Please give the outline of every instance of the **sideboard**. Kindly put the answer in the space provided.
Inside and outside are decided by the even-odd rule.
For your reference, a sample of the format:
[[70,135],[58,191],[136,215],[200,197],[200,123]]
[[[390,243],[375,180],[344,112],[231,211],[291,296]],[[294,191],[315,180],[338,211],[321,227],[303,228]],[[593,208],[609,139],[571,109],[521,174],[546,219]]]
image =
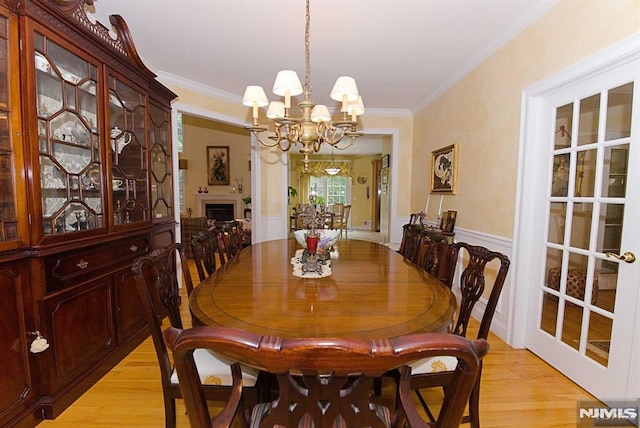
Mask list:
[[411,214],[410,222],[403,226],[403,234],[400,247],[398,251],[407,260],[421,267],[436,276],[442,281],[450,285],[452,280],[451,273],[448,269],[450,265],[450,253],[449,248],[453,244],[455,233],[445,231],[423,223],[423,213]]

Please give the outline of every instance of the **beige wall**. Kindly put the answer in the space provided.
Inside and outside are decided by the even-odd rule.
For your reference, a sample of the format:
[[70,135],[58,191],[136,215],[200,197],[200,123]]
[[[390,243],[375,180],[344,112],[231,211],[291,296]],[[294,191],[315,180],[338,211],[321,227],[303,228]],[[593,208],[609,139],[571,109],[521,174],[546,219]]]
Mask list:
[[411,183],[411,211],[423,210],[427,195],[420,191],[429,180],[431,151],[456,142],[459,146],[459,171],[458,194],[444,197],[443,209],[453,209],[459,211],[456,226],[504,237],[512,237],[515,208],[517,165],[521,109],[520,104],[523,89],[624,38],[640,31],[640,0],[561,0],[558,4],[484,62],[416,116],[414,122],[413,171]]
[[236,179],[241,180],[244,188],[243,194],[248,196],[251,192],[251,177],[248,164],[250,157],[250,142],[249,133],[241,128],[231,126],[192,116],[183,115],[183,152],[179,157],[188,160],[188,169],[185,175],[185,209],[192,208],[194,215],[197,211],[196,198],[198,187],[204,189],[205,185],[210,194],[229,194],[230,190],[228,186],[217,185],[213,186],[208,184],[207,154],[207,146],[229,146],[229,169],[231,184],[236,185]]

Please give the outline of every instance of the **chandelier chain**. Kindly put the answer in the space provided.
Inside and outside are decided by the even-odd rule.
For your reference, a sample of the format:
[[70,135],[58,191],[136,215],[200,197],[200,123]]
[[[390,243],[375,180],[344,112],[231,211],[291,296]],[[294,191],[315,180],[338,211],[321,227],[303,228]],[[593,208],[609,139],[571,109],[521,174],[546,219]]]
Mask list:
[[310,81],[310,0],[306,0],[306,12],[305,35],[305,78],[304,87],[306,95],[310,95],[312,91],[312,87]]

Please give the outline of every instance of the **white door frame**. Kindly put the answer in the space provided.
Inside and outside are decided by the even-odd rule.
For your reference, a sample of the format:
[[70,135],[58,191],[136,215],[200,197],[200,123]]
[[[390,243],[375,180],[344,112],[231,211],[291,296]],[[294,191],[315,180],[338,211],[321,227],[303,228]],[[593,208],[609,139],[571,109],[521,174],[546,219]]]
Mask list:
[[[539,184],[548,180],[548,169],[543,167],[548,150],[544,142],[548,140],[548,135],[540,135],[541,130],[548,127],[547,117],[542,105],[543,98],[587,78],[591,78],[619,66],[640,58],[640,34],[636,34],[570,67],[523,90],[521,101],[521,125],[518,164],[518,189],[516,197],[516,208],[513,256],[514,291],[510,305],[510,327],[508,333],[508,341],[515,347],[522,348],[526,347],[527,321],[529,316],[536,316],[528,313],[531,283],[537,284],[543,271],[542,258],[535,253],[538,249],[533,246],[535,234],[544,233],[545,229],[544,213],[540,214],[536,204],[541,198],[545,198],[547,189]],[[640,371],[636,370],[629,380],[629,391],[631,395],[640,396]],[[632,361],[640,361],[640,340],[635,340],[632,352]],[[634,326],[635,331],[640,331],[640,316],[636,316],[634,320],[629,320]],[[636,307],[640,307],[640,294]]]

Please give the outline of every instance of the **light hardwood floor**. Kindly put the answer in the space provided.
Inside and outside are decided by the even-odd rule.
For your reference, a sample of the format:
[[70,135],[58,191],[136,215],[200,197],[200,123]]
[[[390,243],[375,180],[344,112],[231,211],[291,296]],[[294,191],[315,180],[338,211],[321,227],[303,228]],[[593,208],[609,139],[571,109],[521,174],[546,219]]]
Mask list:
[[[489,338],[491,349],[484,361],[484,369],[482,377],[480,407],[482,428],[505,427],[552,428],[577,427],[577,400],[593,400],[593,397],[529,351],[511,348],[492,333]],[[164,426],[163,402],[157,362],[150,337],[136,349],[55,420],[44,421],[40,426],[47,428],[63,428],[142,427],[155,428]],[[177,426],[187,428],[189,424],[182,401],[178,399]],[[392,404],[393,385],[386,382],[380,401],[385,404]],[[472,320],[468,337],[475,336],[478,323]],[[436,400],[441,391],[428,392],[427,397]],[[185,297],[183,305],[184,321],[189,320]],[[193,269],[192,273],[194,280],[198,276]]]

